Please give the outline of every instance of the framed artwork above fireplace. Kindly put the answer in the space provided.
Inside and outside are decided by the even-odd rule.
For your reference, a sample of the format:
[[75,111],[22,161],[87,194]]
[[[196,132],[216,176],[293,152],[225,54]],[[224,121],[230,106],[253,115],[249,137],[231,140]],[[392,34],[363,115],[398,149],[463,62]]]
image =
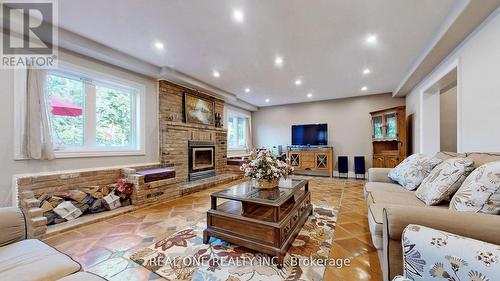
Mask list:
[[205,98],[198,95],[192,94],[187,92],[183,92],[183,98],[185,119],[187,123],[195,123],[207,125],[214,125],[214,121],[215,105],[214,101],[208,98]]

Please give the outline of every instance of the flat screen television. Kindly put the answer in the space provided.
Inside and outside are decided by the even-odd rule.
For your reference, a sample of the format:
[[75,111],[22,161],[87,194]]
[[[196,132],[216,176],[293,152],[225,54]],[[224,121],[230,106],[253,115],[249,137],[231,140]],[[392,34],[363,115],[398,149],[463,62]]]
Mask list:
[[302,146],[313,145],[327,145],[328,141],[327,124],[318,124],[296,125],[292,125],[292,145]]

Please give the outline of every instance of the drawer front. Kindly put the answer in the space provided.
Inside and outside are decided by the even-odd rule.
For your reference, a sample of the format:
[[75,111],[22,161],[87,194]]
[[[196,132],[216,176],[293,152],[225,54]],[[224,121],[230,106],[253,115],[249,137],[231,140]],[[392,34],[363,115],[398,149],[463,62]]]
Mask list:
[[282,244],[290,234],[293,229],[291,222],[291,220],[288,221],[282,226],[280,230],[280,244]]
[[284,242],[293,231],[295,229],[298,227],[299,219],[306,213],[311,202],[310,195],[311,194],[309,194],[304,198],[303,197],[302,202],[300,202],[298,207],[293,211],[288,219],[288,221],[281,227],[280,234],[280,243],[284,243]]
[[269,226],[247,222],[242,220],[231,218],[216,216],[211,216],[209,227],[213,229],[226,232],[234,235],[238,235],[244,237],[257,241],[268,244],[273,245],[275,244],[275,228]]
[[312,162],[314,162],[315,158],[315,157],[314,153],[302,153],[302,155],[303,161]]
[[305,161],[305,159],[302,163],[301,167],[303,168],[301,169],[308,169],[306,168],[312,169],[316,168],[314,167],[316,166],[314,161]]
[[310,201],[309,197],[305,199],[304,202],[301,203],[299,210],[299,216],[300,216],[306,211],[309,204],[308,202]]

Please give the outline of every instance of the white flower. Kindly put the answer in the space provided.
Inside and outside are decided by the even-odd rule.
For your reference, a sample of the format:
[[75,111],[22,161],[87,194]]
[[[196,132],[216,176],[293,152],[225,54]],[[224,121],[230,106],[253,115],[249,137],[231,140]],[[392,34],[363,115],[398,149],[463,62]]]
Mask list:
[[268,150],[263,150],[257,151],[253,150],[251,154],[250,161],[249,163],[243,164],[240,168],[240,170],[244,171],[245,176],[250,177],[257,179],[278,179],[289,174],[293,171],[293,167],[289,166],[286,162],[281,161],[275,158],[272,153]]

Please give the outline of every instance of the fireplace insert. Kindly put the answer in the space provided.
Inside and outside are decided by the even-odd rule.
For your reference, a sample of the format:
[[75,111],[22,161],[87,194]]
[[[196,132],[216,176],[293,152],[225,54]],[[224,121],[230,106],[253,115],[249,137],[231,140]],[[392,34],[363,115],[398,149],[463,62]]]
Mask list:
[[205,178],[215,176],[215,146],[213,142],[195,141],[189,141],[188,146],[189,176],[189,180],[191,181]]

